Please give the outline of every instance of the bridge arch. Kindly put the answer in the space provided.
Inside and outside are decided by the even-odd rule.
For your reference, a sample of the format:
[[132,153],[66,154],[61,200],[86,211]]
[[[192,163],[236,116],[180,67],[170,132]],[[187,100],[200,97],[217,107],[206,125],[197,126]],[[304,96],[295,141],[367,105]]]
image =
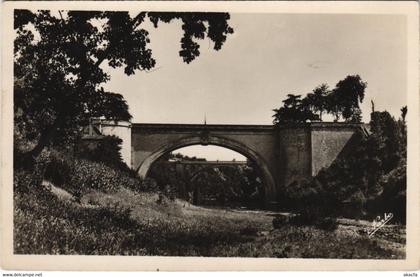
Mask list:
[[242,143],[229,139],[217,136],[211,135],[203,139],[203,137],[195,136],[185,137],[168,143],[153,151],[141,164],[137,169],[137,171],[140,177],[145,178],[153,163],[166,153],[171,152],[179,148],[194,145],[214,145],[227,148],[237,152],[243,155],[254,162],[257,166],[264,180],[265,188],[265,196],[266,200],[272,200],[273,196],[277,195],[276,192],[275,180],[269,169],[267,162],[255,151]]

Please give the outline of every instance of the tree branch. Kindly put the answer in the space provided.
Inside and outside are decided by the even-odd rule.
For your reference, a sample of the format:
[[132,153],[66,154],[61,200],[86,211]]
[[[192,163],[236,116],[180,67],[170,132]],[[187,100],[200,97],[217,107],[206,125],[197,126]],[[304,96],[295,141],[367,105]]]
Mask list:
[[[140,12],[136,17],[135,16],[131,22],[131,28],[133,32],[143,21],[147,13],[145,12]],[[94,65],[95,67],[99,67],[101,63],[105,60],[108,54],[108,52],[112,49],[108,46],[102,53],[95,64]]]

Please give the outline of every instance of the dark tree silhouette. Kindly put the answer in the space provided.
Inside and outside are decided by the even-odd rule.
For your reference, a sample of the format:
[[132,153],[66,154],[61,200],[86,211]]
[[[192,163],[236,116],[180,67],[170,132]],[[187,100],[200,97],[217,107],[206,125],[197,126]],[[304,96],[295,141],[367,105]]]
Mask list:
[[214,42],[214,50],[220,50],[228,35],[234,32],[228,24],[229,13],[187,13],[141,12],[133,17],[127,12],[71,11],[59,11],[55,13],[45,10],[34,12],[26,10],[14,10],[14,27],[17,34],[14,47],[15,93],[15,125],[20,137],[30,139],[34,145],[28,152],[28,157],[36,158],[47,145],[54,144],[68,144],[69,139],[76,136],[81,126],[87,124],[89,118],[101,116],[114,120],[129,120],[131,116],[128,111],[128,105],[120,94],[105,91],[101,85],[111,78],[100,66],[105,60],[112,68],[123,67],[126,75],[131,75],[138,71],[152,69],[156,63],[149,45],[148,31],[142,28],[142,24],[148,17],[157,28],[159,22],[169,23],[173,20],[181,20],[183,33],[180,54],[184,62],[189,63],[199,56],[199,45],[194,41],[207,37]]
[[274,119],[273,122],[275,125],[283,125],[288,124],[303,123],[307,121],[317,120],[320,118],[311,111],[310,107],[307,102],[303,102],[300,95],[287,94],[288,98],[283,101],[283,106],[278,109],[274,109],[275,114],[273,115]]
[[312,92],[307,94],[302,100],[300,95],[287,94],[287,99],[283,101],[283,107],[275,110],[273,124],[286,124],[322,120],[323,113],[326,112],[333,115],[335,122],[339,121],[341,116],[347,122],[351,122],[358,123],[362,121],[361,111],[359,103],[363,102],[365,90],[367,83],[362,81],[359,75],[350,75],[338,82],[335,88],[331,92],[327,84],[323,84],[315,88]]
[[326,111],[334,117],[334,122],[335,122],[339,121],[342,111],[340,104],[338,95],[332,91],[326,97]]
[[322,115],[324,111],[326,111],[327,106],[327,102],[326,97],[330,92],[329,93],[329,88],[327,84],[322,84],[314,89],[312,93],[308,95],[308,98],[311,98],[311,102],[313,106],[314,111],[319,113],[319,118],[322,122]]
[[361,110],[359,104],[363,101],[367,84],[366,82],[362,81],[359,75],[349,75],[344,79],[338,82],[333,90],[325,95],[324,102],[326,111],[334,116],[334,121],[338,122],[341,116],[347,122],[353,122],[357,123],[362,121]]
[[406,120],[405,121],[407,113],[408,109],[407,111],[407,106],[405,106],[400,109],[401,113],[401,117],[403,122],[407,121]]
[[349,75],[344,79],[338,82],[335,88],[332,93],[334,95],[333,99],[336,101],[342,116],[346,122],[361,122],[361,112],[359,104],[363,102],[366,87],[367,83],[362,80],[359,75]]

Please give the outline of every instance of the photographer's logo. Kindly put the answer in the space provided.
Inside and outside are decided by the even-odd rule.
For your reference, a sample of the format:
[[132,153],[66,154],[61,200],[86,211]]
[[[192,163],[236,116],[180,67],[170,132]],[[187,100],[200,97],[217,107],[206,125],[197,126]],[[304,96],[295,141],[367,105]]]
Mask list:
[[391,213],[384,213],[384,218],[381,218],[381,216],[377,216],[374,220],[372,224],[372,231],[371,229],[368,233],[368,236],[371,237],[381,228],[393,218],[393,214]]

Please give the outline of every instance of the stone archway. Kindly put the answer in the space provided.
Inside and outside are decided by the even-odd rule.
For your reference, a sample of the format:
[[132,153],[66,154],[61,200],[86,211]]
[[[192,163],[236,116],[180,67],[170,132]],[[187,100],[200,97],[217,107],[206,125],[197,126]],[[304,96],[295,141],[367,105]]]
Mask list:
[[224,147],[240,153],[255,163],[260,171],[264,180],[265,188],[265,197],[267,205],[272,201],[275,201],[277,196],[275,182],[272,174],[270,171],[266,161],[256,152],[243,144],[233,140],[212,135],[208,135],[203,138],[203,136],[195,136],[185,137],[167,144],[155,150],[145,159],[137,169],[137,171],[140,177],[145,178],[152,164],[164,154],[186,146],[197,145],[214,145]]

